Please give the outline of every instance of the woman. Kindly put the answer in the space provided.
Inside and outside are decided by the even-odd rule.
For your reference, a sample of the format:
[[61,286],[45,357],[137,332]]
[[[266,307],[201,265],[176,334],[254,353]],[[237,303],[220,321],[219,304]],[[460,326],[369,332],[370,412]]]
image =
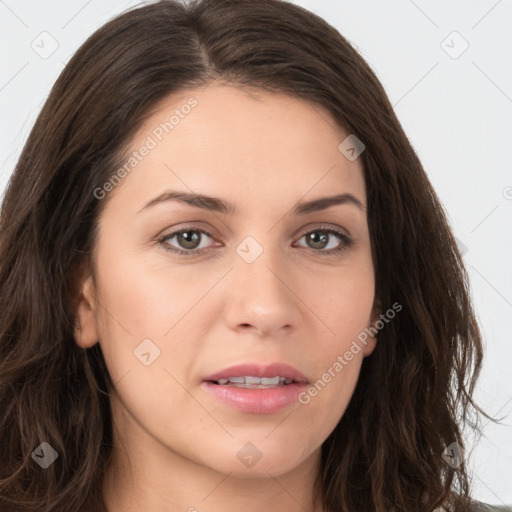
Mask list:
[[201,0],[185,5],[167,0],[132,10],[107,23],[84,43],[59,77],[31,133],[6,192],[1,214],[0,262],[0,340],[2,465],[0,471],[0,505],[8,511],[123,511],[228,510],[387,511],[480,510],[483,505],[471,500],[461,429],[471,410],[485,414],[471,398],[483,358],[480,334],[470,300],[467,275],[441,205],[378,80],[362,58],[337,31],[312,13],[282,1]]

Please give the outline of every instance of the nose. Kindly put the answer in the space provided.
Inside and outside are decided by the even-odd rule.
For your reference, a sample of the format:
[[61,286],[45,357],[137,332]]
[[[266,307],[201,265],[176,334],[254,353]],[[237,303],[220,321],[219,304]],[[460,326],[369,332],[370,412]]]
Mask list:
[[298,327],[301,317],[300,306],[302,302],[294,289],[298,288],[297,280],[298,276],[290,266],[286,266],[283,258],[276,249],[265,248],[259,257],[253,262],[249,263],[237,255],[234,259],[234,265],[229,275],[225,290],[225,318],[230,328],[240,332],[253,332],[260,336],[281,336],[292,331]]

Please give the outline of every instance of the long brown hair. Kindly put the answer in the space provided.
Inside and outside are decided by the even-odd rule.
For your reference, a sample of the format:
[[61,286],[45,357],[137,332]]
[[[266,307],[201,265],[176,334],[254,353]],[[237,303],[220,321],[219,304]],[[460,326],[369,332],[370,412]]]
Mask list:
[[[353,398],[336,428],[324,443],[316,487],[327,511],[431,511],[443,503],[461,512],[469,502],[469,480],[464,459],[460,465],[449,465],[441,454],[453,442],[464,448],[463,427],[468,424],[478,433],[478,412],[487,416],[471,399],[483,358],[481,337],[471,302],[468,276],[444,211],[375,74],[345,38],[321,18],[300,7],[280,0],[196,0],[187,4],[166,0],[131,10],[106,23],[81,46],[60,75],[31,132],[7,188],[0,216],[0,508],[15,511],[106,511],[100,492],[113,441],[109,391],[112,384],[98,344],[84,351],[74,341],[76,284],[83,268],[95,268],[91,259],[99,217],[108,199],[98,200],[94,194],[123,162],[123,152],[140,125],[163,98],[174,92],[200,87],[216,81],[286,93],[326,108],[337,122],[366,145],[362,157],[367,193],[367,211],[376,281],[376,296],[383,306],[398,302],[404,308],[379,334],[376,350],[364,360]],[[42,470],[31,455],[44,440],[58,453],[57,461]]]

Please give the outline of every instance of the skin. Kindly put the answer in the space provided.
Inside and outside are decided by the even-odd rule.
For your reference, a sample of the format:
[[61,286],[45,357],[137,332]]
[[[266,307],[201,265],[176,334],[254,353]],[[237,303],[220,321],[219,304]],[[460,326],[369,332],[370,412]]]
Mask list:
[[[112,463],[107,472],[103,491],[110,512],[143,510],[155,512],[186,511],[230,512],[243,510],[322,511],[321,503],[313,498],[313,481],[319,467],[320,447],[342,417],[355,388],[363,359],[373,352],[377,340],[370,337],[359,353],[306,405],[296,403],[274,414],[255,414],[236,411],[202,389],[201,381],[209,374],[235,364],[285,362],[302,371],[312,383],[318,380],[365,328],[377,318],[374,275],[366,212],[348,203],[300,216],[291,213],[295,203],[350,192],[366,206],[366,192],[361,158],[350,162],[337,148],[348,135],[321,106],[288,96],[261,91],[253,92],[222,84],[211,84],[205,89],[188,90],[166,98],[137,132],[128,152],[139,150],[156,127],[192,96],[199,102],[102,201],[109,201],[99,220],[100,230],[94,253],[94,275],[86,275],[81,282],[76,343],[84,349],[100,343],[114,386],[111,397],[115,437]],[[241,212],[236,215],[207,211],[175,200],[157,204],[140,212],[144,205],[167,189],[219,197],[234,204]],[[195,243],[206,251],[197,256],[181,256],[164,249],[192,250],[175,236],[160,244],[158,238],[184,227],[211,231]],[[331,234],[323,246],[303,236],[310,230],[332,228],[348,233],[354,243],[339,254],[320,254],[345,243]],[[147,337],[160,349],[160,355],[147,367],[134,356],[134,350]],[[264,249],[260,256],[249,265],[235,249],[249,235]],[[250,468],[242,464],[236,453],[249,441],[256,447],[262,458]]]

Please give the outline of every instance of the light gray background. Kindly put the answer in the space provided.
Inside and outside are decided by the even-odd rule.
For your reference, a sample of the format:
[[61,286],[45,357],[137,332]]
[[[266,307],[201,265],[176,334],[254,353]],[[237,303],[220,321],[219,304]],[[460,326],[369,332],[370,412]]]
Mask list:
[[[354,1],[338,0],[295,0],[297,4],[316,12],[337,28],[356,48],[368,62],[383,84],[402,124],[448,212],[455,234],[466,251],[464,255],[470,275],[474,302],[484,336],[486,356],[476,398],[490,415],[506,416],[503,427],[486,422],[481,441],[468,459],[473,471],[473,497],[494,504],[512,504],[512,373],[510,369],[512,358],[512,243],[512,176],[510,159],[512,135],[512,0],[453,1],[431,0]],[[141,2],[113,0],[0,0],[0,190],[2,194],[30,130],[55,80],[70,57],[89,35],[113,16]],[[46,59],[44,53],[52,51],[52,44],[59,47]]]

